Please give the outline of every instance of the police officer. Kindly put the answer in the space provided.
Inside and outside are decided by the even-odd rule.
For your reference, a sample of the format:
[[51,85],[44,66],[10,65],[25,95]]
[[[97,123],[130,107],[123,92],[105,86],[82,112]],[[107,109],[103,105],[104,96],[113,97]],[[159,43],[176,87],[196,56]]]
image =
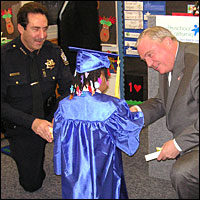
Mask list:
[[58,84],[58,92],[61,99],[69,94],[70,90],[70,86],[73,78],[70,71],[67,59],[61,49],[56,45],[46,40],[47,36],[48,22],[48,17],[46,8],[40,4],[35,2],[30,2],[21,7],[17,15],[17,25],[20,36],[8,43],[2,46],[1,53],[1,118],[6,121],[7,127],[5,135],[9,142],[11,154],[15,161],[19,172],[19,181],[21,185],[26,191],[33,192],[39,189],[42,185],[45,176],[45,172],[43,166],[45,154],[45,144],[53,141],[49,127],[53,127],[52,121],[54,112],[56,109],[55,91]]

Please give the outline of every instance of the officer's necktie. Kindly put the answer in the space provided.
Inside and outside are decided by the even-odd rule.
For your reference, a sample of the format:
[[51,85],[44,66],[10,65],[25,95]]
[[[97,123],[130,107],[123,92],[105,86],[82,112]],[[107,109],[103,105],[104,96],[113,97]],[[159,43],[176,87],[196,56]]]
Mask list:
[[39,78],[38,69],[37,65],[36,58],[37,55],[32,52],[33,53],[30,53],[31,60],[30,71],[30,75],[32,91],[33,101],[33,113],[32,113],[35,117],[39,118],[43,118],[44,117],[44,113],[43,102],[42,94],[39,82]]

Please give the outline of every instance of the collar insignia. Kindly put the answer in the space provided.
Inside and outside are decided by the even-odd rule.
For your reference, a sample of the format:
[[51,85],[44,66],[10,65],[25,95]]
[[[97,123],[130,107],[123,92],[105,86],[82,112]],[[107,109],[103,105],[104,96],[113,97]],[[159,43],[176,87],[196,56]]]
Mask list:
[[27,55],[26,51],[21,47],[20,46],[20,50],[26,55]]

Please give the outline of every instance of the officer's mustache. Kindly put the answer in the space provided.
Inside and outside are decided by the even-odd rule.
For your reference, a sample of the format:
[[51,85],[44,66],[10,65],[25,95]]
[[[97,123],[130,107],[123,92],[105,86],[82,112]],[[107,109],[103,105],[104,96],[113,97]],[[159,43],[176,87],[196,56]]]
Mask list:
[[41,42],[45,41],[45,37],[44,39],[35,39],[36,42]]

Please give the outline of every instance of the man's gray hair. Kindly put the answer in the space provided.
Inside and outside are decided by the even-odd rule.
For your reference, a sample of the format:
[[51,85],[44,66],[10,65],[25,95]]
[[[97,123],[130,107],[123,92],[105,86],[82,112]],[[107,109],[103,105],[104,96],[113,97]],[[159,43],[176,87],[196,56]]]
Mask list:
[[147,35],[150,39],[155,40],[159,40],[161,42],[164,38],[169,37],[173,40],[177,41],[176,37],[167,29],[163,27],[159,26],[153,26],[155,27],[151,27],[144,30],[139,36],[136,43],[135,47],[137,48],[140,41],[143,37]]

